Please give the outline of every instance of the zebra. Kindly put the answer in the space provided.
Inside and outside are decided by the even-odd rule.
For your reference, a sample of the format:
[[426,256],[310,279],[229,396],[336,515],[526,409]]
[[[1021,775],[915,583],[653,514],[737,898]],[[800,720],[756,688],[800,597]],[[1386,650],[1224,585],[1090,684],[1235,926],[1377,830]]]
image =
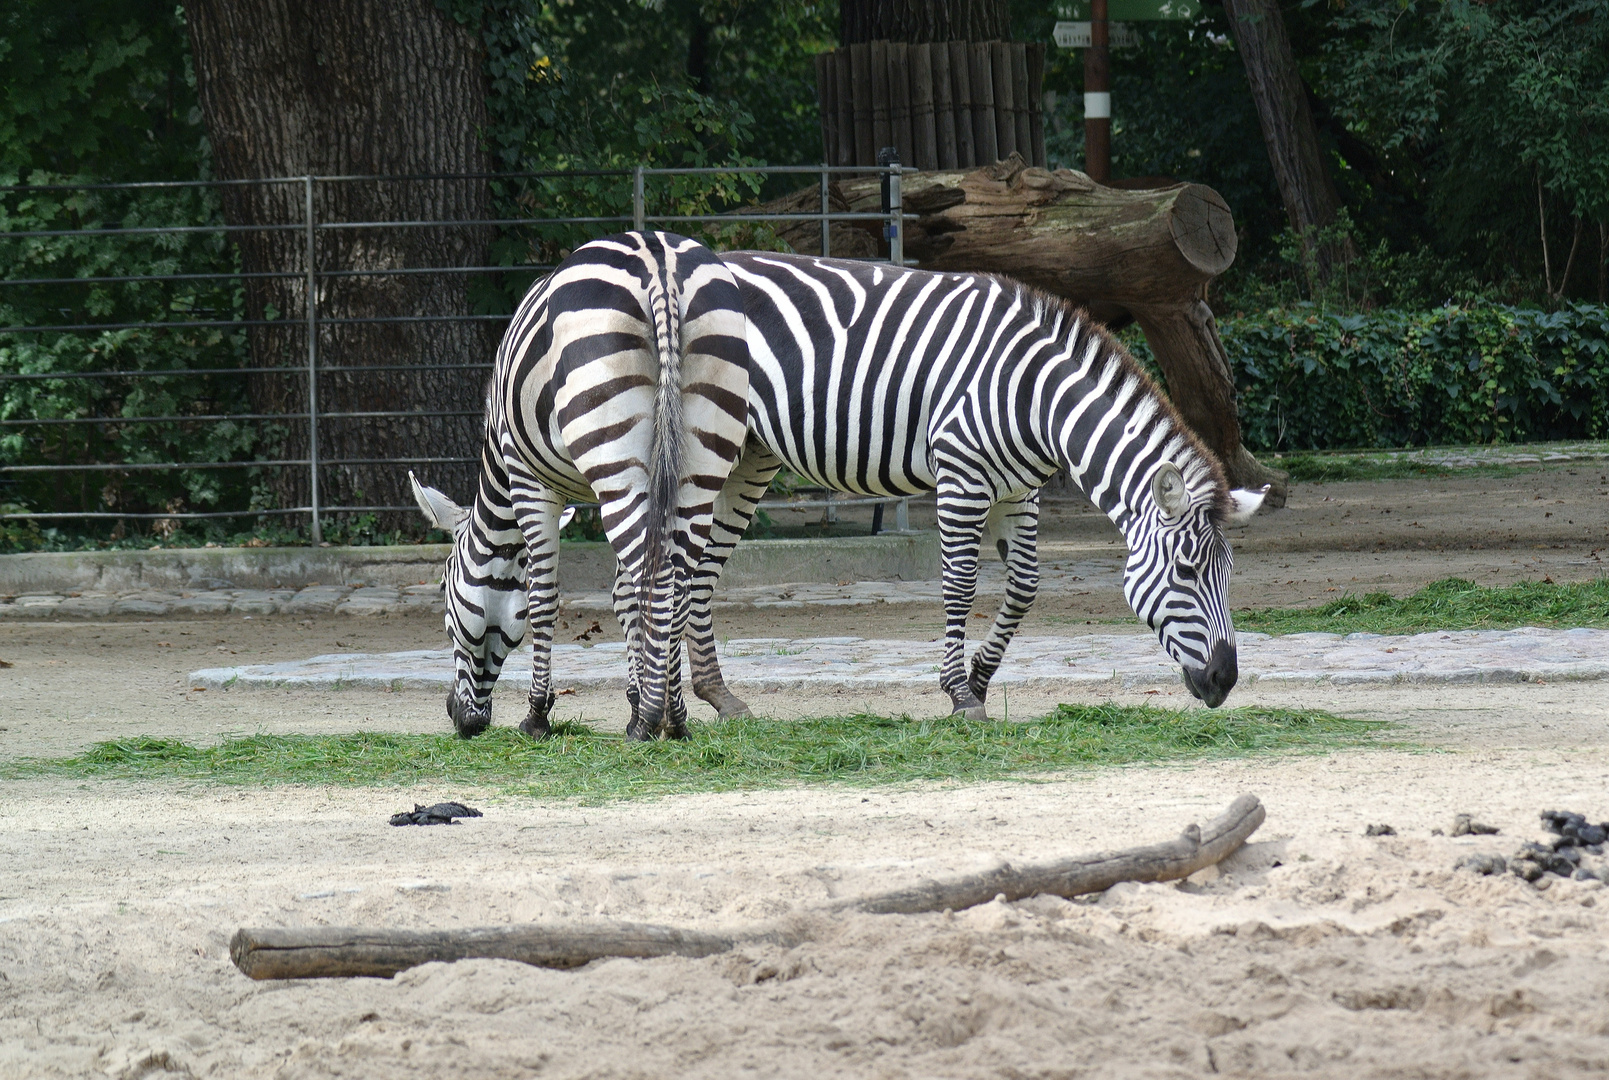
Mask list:
[[[1267,493],[1229,489],[1221,466],[1122,346],[1072,304],[1000,276],[933,272],[815,257],[740,251],[720,256],[736,277],[748,320],[750,357],[749,436],[717,504],[713,530],[689,595],[688,645],[694,690],[724,717],[744,714],[748,707],[727,689],[716,658],[710,605],[715,581],[775,473],[784,465],[812,484],[862,495],[906,496],[936,490],[946,628],[940,683],[958,715],[983,720],[987,690],[1012,636],[1037,595],[1038,490],[1060,468],[1118,526],[1129,546],[1123,589],[1130,605],[1180,667],[1189,690],[1211,707],[1221,705],[1238,678],[1236,642],[1226,598],[1233,560],[1221,527],[1249,519]],[[987,533],[1007,570],[1005,597],[986,638],[965,665],[966,624],[975,598],[980,545]]]
[[549,660],[557,607],[556,562],[562,506],[568,501],[596,501],[618,564],[616,603],[627,630],[632,739],[685,732],[680,646],[688,609],[687,586],[712,527],[713,507],[745,438],[747,387],[745,322],[732,273],[705,246],[675,234],[631,232],[585,243],[524,297],[502,339],[487,388],[480,474],[474,503],[464,508],[410,475],[416,500],[429,521],[454,535],[442,583],[456,670],[446,709],[460,737],[474,737],[490,725],[490,696],[504,662],[530,628],[534,668],[523,732],[546,737],[554,698]]

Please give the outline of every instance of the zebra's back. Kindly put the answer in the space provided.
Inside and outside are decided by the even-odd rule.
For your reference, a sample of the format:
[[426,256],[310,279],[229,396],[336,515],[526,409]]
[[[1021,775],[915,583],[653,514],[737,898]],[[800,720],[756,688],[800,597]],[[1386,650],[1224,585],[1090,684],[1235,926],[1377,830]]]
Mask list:
[[[749,321],[751,421],[760,437],[795,471],[826,487],[862,493],[912,494],[933,489],[936,478],[931,454],[933,439],[967,399],[988,392],[987,381],[1015,340],[1038,325],[1014,287],[987,275],[939,273],[833,259],[746,252],[722,255],[737,279]],[[1041,480],[1055,467],[1036,460],[1032,466],[1010,480]],[[1011,481],[1008,487],[1038,486]]]

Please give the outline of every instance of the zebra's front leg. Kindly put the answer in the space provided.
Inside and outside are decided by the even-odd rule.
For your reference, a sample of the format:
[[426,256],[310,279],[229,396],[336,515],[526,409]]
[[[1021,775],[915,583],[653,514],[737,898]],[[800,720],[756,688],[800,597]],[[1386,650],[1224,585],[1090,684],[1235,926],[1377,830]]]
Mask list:
[[555,699],[551,678],[551,651],[558,604],[557,559],[559,543],[559,517],[563,505],[549,491],[523,472],[515,461],[510,468],[510,494],[518,524],[526,543],[527,616],[532,649],[532,671],[527,714],[518,729],[531,738],[542,739],[552,734],[549,718]]
[[981,536],[991,501],[989,497],[940,486],[937,504],[946,623],[945,652],[940,671],[940,685],[952,699],[952,715],[962,715],[969,720],[987,719],[986,708],[980,696],[972,689],[965,665],[965,646],[967,623],[975,599]]
[[1038,491],[1032,491],[1018,498],[997,504],[989,514],[988,527],[1006,570],[1005,595],[988,637],[973,655],[968,685],[978,701],[985,702],[989,685],[1015,632],[1036,598],[1039,581],[1037,546]]
[[749,706],[728,689],[719,666],[715,645],[712,608],[714,588],[734,548],[748,528],[758,504],[781,465],[781,460],[751,436],[716,500],[711,534],[688,589],[688,628],[686,638],[694,694],[715,708],[721,720],[750,716]]

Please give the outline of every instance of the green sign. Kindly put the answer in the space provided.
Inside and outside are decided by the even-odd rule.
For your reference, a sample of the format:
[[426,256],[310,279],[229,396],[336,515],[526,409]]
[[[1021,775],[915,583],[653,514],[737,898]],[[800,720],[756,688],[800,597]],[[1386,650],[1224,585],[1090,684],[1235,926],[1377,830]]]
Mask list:
[[[1108,0],[1108,21],[1132,22],[1137,21],[1184,20],[1192,21],[1200,16],[1200,0]],[[1055,5],[1056,16],[1061,20],[1086,21],[1090,19],[1090,0],[1059,0]]]

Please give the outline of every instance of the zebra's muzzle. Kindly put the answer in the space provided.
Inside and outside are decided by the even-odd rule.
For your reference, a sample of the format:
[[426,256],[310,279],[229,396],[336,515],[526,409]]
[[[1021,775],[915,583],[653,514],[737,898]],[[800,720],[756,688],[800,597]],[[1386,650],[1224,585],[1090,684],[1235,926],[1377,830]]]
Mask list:
[[1183,668],[1184,682],[1194,695],[1210,707],[1218,707],[1226,698],[1238,680],[1238,664],[1236,648],[1221,639],[1213,647],[1207,667],[1200,669]]
[[490,725],[490,705],[478,706],[470,702],[466,702],[457,694],[456,688],[449,691],[447,702],[447,712],[459,737],[466,739],[473,738],[483,733]]

